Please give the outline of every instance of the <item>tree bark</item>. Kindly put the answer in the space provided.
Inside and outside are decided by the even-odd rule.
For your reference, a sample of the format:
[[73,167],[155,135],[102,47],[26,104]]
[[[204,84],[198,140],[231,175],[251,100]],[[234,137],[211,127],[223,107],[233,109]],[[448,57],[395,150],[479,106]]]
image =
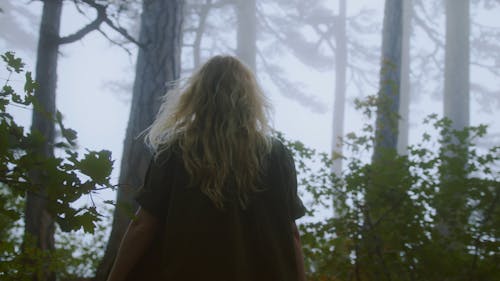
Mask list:
[[255,73],[256,71],[256,55],[257,51],[256,42],[257,38],[256,33],[257,18],[256,0],[238,0],[236,5],[237,15],[237,44],[236,55],[241,60]]
[[380,159],[383,153],[392,152],[396,152],[397,146],[398,126],[399,98],[401,67],[402,25],[403,27],[402,18],[403,10],[402,1],[398,0],[386,0],[385,7],[383,28],[382,51],[380,77],[380,89],[378,95],[378,103],[376,119],[375,138],[373,160],[376,161]]
[[[54,156],[53,147],[55,135],[55,127],[54,123],[56,107],[57,68],[58,60],[59,36],[62,8],[62,0],[45,0],[43,6],[42,17],[40,26],[36,68],[36,80],[39,85],[34,94],[39,104],[40,110],[33,110],[31,132],[37,131],[44,136],[45,142],[37,153],[44,157],[50,158]],[[29,247],[34,246],[43,251],[50,251],[54,249],[54,232],[55,230],[54,221],[47,209],[48,201],[46,197],[48,187],[44,186],[40,186],[37,190],[29,191],[26,196],[25,217],[25,225],[24,246]],[[50,271],[45,265],[40,273],[33,276],[33,280],[55,280],[55,273]],[[34,183],[39,182],[44,171],[33,171],[32,176]]]
[[134,83],[131,110],[124,145],[119,181],[119,186],[117,196],[117,207],[114,212],[112,228],[105,254],[97,270],[95,280],[105,280],[113,263],[120,242],[133,213],[137,206],[133,199],[134,192],[142,185],[145,172],[151,156],[140,135],[153,121],[160,104],[160,99],[168,90],[167,83],[179,79],[180,73],[181,30],[184,1],[180,0],[165,1],[161,0],[144,0],[139,40],[144,46],[139,49],[136,68],[136,75]]
[[411,25],[413,12],[411,0],[403,0],[403,28],[402,45],[401,68],[400,97],[399,118],[397,149],[399,155],[407,155],[408,149],[407,149],[409,142],[409,123],[410,117],[409,115],[411,90],[410,85],[410,65],[411,61],[410,52]]

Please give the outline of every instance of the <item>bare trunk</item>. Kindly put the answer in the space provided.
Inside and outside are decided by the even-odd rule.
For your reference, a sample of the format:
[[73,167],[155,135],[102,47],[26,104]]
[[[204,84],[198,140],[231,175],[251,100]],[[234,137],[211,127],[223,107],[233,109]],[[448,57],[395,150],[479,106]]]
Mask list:
[[[346,22],[346,4],[345,0],[341,0],[339,6],[339,14],[335,22],[335,40],[336,42],[335,57],[336,62],[335,67],[335,73],[336,77],[335,82],[335,95],[333,117],[332,155],[335,159],[335,155],[342,155],[342,148],[340,140],[344,133],[345,98],[346,92],[346,73],[347,61]],[[339,176],[342,169],[342,158],[337,158],[333,163],[333,172]]]
[[[451,127],[457,131],[469,126],[469,73],[470,56],[469,52],[470,4],[468,0],[446,0],[446,27],[444,99],[444,116],[452,121]],[[441,172],[441,187],[436,200],[436,229],[441,236],[446,239],[451,237],[452,233],[460,233],[467,220],[460,212],[456,212],[457,206],[463,206],[467,203],[460,189],[467,174],[465,169],[467,161],[467,147],[463,150],[444,150]],[[451,137],[450,142],[458,145],[459,139]],[[443,143],[444,147],[450,143]]]
[[237,8],[237,48],[236,53],[237,57],[243,61],[252,71],[256,72],[256,51],[257,53],[256,44],[256,26],[257,22],[256,18],[257,14],[256,4],[256,0],[238,0],[236,10]]
[[470,5],[469,0],[446,0],[446,43],[445,66],[444,97],[444,116],[453,121],[452,127],[456,129],[461,129],[469,125],[469,95],[470,81],[469,69],[470,59],[469,51],[470,47],[469,38],[470,22],[469,7]]
[[[33,110],[31,132],[38,131],[44,136],[45,142],[38,152],[43,157],[53,157],[54,153],[52,144],[54,143],[55,133],[54,119],[56,108],[56,86],[57,82],[58,44],[60,24],[62,8],[62,0],[47,0],[44,1],[37,53],[36,76],[36,80],[39,85],[35,92],[35,96],[40,106],[40,110]],[[43,251],[50,251],[54,249],[54,221],[47,209],[48,201],[46,197],[47,191],[47,186],[41,186],[38,190],[27,193],[25,216],[25,230],[24,245],[27,247],[34,246]],[[44,267],[39,273],[32,277],[35,280],[55,280],[55,273]],[[35,183],[40,181],[40,177],[43,176],[43,171],[33,171],[32,176]]]
[[403,5],[400,0],[386,0],[384,17],[383,30],[381,66],[380,77],[380,88],[378,96],[378,104],[376,120],[375,139],[373,159],[375,161],[379,160],[382,154],[396,152],[397,146],[398,126],[399,96],[401,65],[402,27],[402,21]]
[[399,112],[399,100],[401,65],[401,53],[403,30],[403,4],[401,0],[385,0],[385,7],[383,29],[380,81],[380,88],[377,99],[377,105],[374,147],[372,159],[372,166],[370,170],[371,178],[365,194],[365,204],[363,208],[363,218],[364,224],[362,234],[365,241],[366,251],[368,258],[376,261],[376,268],[372,279],[393,281],[393,273],[389,270],[385,255],[380,249],[384,249],[387,237],[384,233],[382,224],[375,227],[374,220],[382,216],[385,206],[381,205],[381,201],[385,203],[389,194],[395,198],[404,198],[405,192],[397,189],[400,174],[398,174],[399,163],[393,159],[397,151],[398,126]]
[[142,139],[139,135],[152,123],[159,108],[161,98],[168,89],[167,82],[178,80],[180,73],[180,62],[182,13],[184,1],[180,0],[165,1],[159,0],[143,1],[143,13],[141,19],[140,42],[145,45],[139,50],[136,68],[136,77],[134,83],[131,112],[126,135],[120,173],[117,201],[117,207],[114,212],[112,229],[104,257],[98,268],[95,280],[105,280],[113,262],[123,235],[130,221],[131,215],[137,207],[133,199],[133,195],[142,184],[144,175],[151,156]]
[[332,160],[333,158],[332,172],[337,176],[341,176],[342,166],[342,160],[341,156],[343,153],[342,143],[340,140],[344,134],[345,105],[346,93],[346,80],[347,58],[346,18],[346,0],[340,0],[339,5],[339,12],[335,22],[335,39],[336,43],[335,54],[335,95],[333,111],[333,120],[332,149]]
[[403,0],[403,28],[402,47],[401,70],[400,97],[399,118],[397,149],[399,155],[407,155],[408,140],[409,136],[409,119],[410,95],[411,91],[410,86],[410,45],[411,31],[412,5],[411,0]]

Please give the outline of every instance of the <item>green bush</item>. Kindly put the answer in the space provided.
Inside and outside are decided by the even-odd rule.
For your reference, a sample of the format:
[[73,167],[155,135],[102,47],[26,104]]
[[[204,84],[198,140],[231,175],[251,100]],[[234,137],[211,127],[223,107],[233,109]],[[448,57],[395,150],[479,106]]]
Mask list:
[[[331,171],[332,161],[330,156],[307,148],[301,143],[284,140],[294,153],[298,169],[300,190],[312,195],[307,219],[300,226],[309,280],[483,280],[500,280],[500,219],[499,196],[500,192],[499,169],[499,146],[481,150],[475,146],[475,141],[486,134],[486,126],[469,127],[459,131],[451,129],[451,121],[431,115],[424,122],[438,132],[436,138],[425,132],[420,142],[409,147],[408,156],[398,156],[389,150],[375,163],[362,159],[369,159],[373,146],[373,129],[367,125],[362,135],[348,134],[343,141],[350,157],[344,157],[345,169],[338,178]],[[319,220],[313,218],[321,209],[332,207],[336,215]]]
[[[32,280],[32,276],[47,267],[62,277],[71,276],[90,271],[84,266],[76,265],[83,262],[82,257],[88,258],[86,265],[94,264],[98,258],[96,253],[102,249],[98,247],[91,249],[84,246],[89,244],[80,239],[76,231],[80,230],[87,233],[94,233],[102,215],[98,213],[95,205],[78,206],[74,203],[83,196],[90,196],[98,190],[113,187],[109,182],[113,164],[110,152],[105,150],[97,151],[88,150],[83,156],[75,151],[77,135],[75,131],[64,126],[61,113],[57,111],[53,121],[62,135],[51,147],[58,152],[56,157],[47,157],[39,152],[41,146],[47,142],[42,134],[36,131],[27,132],[24,127],[17,123],[13,115],[8,112],[9,107],[19,107],[29,110],[41,110],[33,94],[37,87],[29,71],[24,71],[24,63],[11,52],[0,55],[6,66],[9,76],[0,93],[0,265],[0,280]],[[58,235],[60,239],[57,243],[60,247],[54,251],[43,251],[36,247],[32,237],[24,236],[24,203],[27,192],[38,193],[48,200],[48,210],[62,231],[71,233]],[[18,94],[10,84],[12,78],[24,81],[23,93]],[[33,171],[40,171],[36,183],[31,178]],[[79,252],[79,256],[74,256],[74,251]],[[40,187],[46,190],[40,193]]]

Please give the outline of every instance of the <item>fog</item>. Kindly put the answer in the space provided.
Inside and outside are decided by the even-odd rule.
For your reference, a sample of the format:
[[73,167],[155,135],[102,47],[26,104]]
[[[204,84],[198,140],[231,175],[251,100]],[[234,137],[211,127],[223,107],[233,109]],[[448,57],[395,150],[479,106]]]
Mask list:
[[[332,34],[333,20],[339,9],[337,1],[317,1],[313,5],[299,4],[264,1],[258,5],[257,76],[274,108],[273,121],[274,127],[292,139],[300,140],[310,147],[327,152],[332,149],[332,127],[335,81],[335,41]],[[114,179],[117,180],[124,136],[130,108],[131,94],[137,48],[130,43],[120,47],[97,32],[93,32],[75,43],[61,46],[58,71],[57,108],[63,113],[65,124],[78,132],[78,145],[82,148],[111,150],[115,161]],[[427,1],[416,1],[412,10],[416,15],[411,22],[411,42],[409,137],[410,143],[422,134],[421,120],[427,115],[432,113],[443,114],[444,32],[444,5]],[[362,113],[354,109],[353,100],[377,93],[383,7],[383,1],[348,1],[346,9],[348,47],[344,133],[360,130],[363,123]],[[498,5],[489,10],[482,4],[473,4],[471,8],[471,62],[470,125],[485,124],[489,126],[489,133],[483,142],[491,144],[498,143],[500,136],[500,126],[497,122],[500,96],[498,44],[500,23],[496,15],[499,11]],[[36,61],[36,45],[42,4],[37,1],[29,3],[24,1],[2,0],[0,44],[2,52],[13,50],[25,60],[29,68],[34,69]],[[210,12],[207,19],[207,30],[202,42],[200,56],[201,62],[218,53],[234,53],[236,48],[234,24],[236,20],[230,14],[231,8],[220,8]],[[94,15],[90,11],[85,17],[67,2],[64,6],[61,28],[61,35],[69,34],[87,24]],[[192,47],[185,46],[182,52],[183,76],[187,77],[194,67]],[[137,33],[139,11],[132,11],[124,22],[132,34]],[[30,123],[30,110],[11,108],[27,127]],[[192,15],[183,22],[186,27],[197,25],[197,19]],[[185,45],[191,45],[194,35],[186,31],[184,38]],[[104,28],[114,41],[125,42],[123,38]],[[292,25],[292,30],[278,30],[288,25]],[[3,71],[1,79],[7,79]],[[304,23],[297,22],[302,16]],[[324,10],[313,10],[323,6]],[[106,193],[105,198],[114,196]]]
[[[338,27],[339,1],[263,1],[258,3],[254,19],[257,31],[254,54],[256,75],[274,108],[272,123],[275,129],[283,133],[287,138],[301,141],[311,148],[330,153],[335,142],[333,119],[338,68],[335,63],[346,62],[344,130],[337,131],[337,135],[360,131],[365,122],[375,122],[364,118],[362,112],[355,109],[354,100],[378,94],[384,0],[347,0],[345,19],[346,57],[335,58],[339,50]],[[96,30],[75,43],[64,45],[60,48],[57,83],[57,108],[63,113],[65,125],[78,131],[78,145],[79,149],[110,149],[115,160],[112,181],[117,184],[131,102],[137,47],[104,25],[102,31],[108,38]],[[444,1],[413,0],[406,30],[410,31],[409,42],[408,105],[408,143],[413,145],[428,128],[421,123],[427,114],[436,113],[440,116],[444,114],[445,68],[445,37],[446,23]],[[480,148],[500,144],[500,36],[500,3],[493,1],[472,1],[470,9],[470,92],[469,103],[459,100],[457,104],[465,104],[470,111],[469,125],[485,124],[489,126],[487,136],[479,143]],[[190,1],[192,10],[187,9],[184,24],[183,48],[181,53],[182,77],[188,77],[198,64],[217,54],[238,54],[243,61],[250,48],[248,41],[244,45],[248,49],[238,51],[237,36],[237,20],[232,7],[213,8],[205,16],[203,37],[197,39],[195,29],[199,27],[200,20],[199,7],[204,1]],[[0,52],[13,51],[25,60],[28,67],[34,71],[36,63],[36,50],[42,5],[41,1],[0,0]],[[66,1],[63,8],[61,30],[63,36],[74,32],[89,23],[95,16],[90,8],[80,13],[70,1]],[[139,29],[139,10],[135,7],[121,14],[123,26],[137,39]],[[28,128],[31,123],[31,109],[11,107],[10,111]],[[105,191],[95,197],[99,200],[115,199],[115,191]],[[6,81],[7,74],[3,68],[0,72],[0,81]],[[22,81],[11,80],[11,85],[22,88]],[[253,19],[245,19],[248,26]],[[251,32],[243,28],[239,33]],[[198,40],[197,50],[192,46]]]

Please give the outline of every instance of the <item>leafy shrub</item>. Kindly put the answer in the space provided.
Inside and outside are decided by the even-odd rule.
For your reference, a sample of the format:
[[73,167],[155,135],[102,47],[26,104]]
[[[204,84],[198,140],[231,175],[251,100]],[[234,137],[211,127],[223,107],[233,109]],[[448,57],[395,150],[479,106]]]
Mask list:
[[[88,150],[83,156],[75,151],[77,135],[75,131],[64,126],[61,113],[57,112],[53,120],[63,137],[52,144],[52,149],[60,151],[61,156],[47,157],[40,153],[40,149],[47,141],[41,133],[36,131],[27,132],[24,127],[16,123],[15,117],[8,112],[8,106],[15,106],[27,109],[42,110],[33,94],[37,86],[29,71],[24,71],[24,63],[11,52],[1,55],[10,76],[0,91],[0,222],[2,226],[0,232],[0,280],[32,280],[32,276],[46,267],[63,276],[73,274],[67,271],[79,271],[72,251],[80,251],[83,256],[89,257],[88,264],[96,261],[91,259],[100,248],[92,249],[82,247],[83,243],[74,234],[58,236],[65,245],[54,251],[43,251],[35,246],[34,238],[23,234],[24,201],[28,191],[45,197],[48,202],[48,210],[62,231],[67,232],[80,230],[93,234],[101,218],[94,204],[87,206],[78,206],[74,203],[83,196],[90,196],[98,190],[114,187],[108,182],[113,164],[110,152],[105,150],[97,151]],[[22,94],[18,94],[10,84],[11,76],[17,77],[24,76],[24,88]],[[36,184],[32,179],[32,171],[42,171],[37,178]],[[42,186],[45,192],[39,193]],[[46,118],[51,118],[48,113]]]
[[[500,219],[499,196],[500,192],[499,169],[499,145],[483,151],[475,146],[475,141],[486,134],[486,126],[469,127],[462,130],[453,130],[449,120],[430,115],[424,122],[438,132],[436,138],[425,132],[421,141],[409,147],[408,156],[398,156],[388,150],[377,162],[366,161],[373,148],[373,129],[367,125],[361,135],[350,133],[344,139],[344,145],[351,157],[342,156],[347,166],[339,177],[331,172],[332,160],[330,156],[307,148],[301,143],[284,140],[294,153],[299,175],[299,189],[312,195],[307,219],[300,227],[309,280],[500,280]],[[321,220],[313,219],[319,210],[333,206],[335,215]]]

